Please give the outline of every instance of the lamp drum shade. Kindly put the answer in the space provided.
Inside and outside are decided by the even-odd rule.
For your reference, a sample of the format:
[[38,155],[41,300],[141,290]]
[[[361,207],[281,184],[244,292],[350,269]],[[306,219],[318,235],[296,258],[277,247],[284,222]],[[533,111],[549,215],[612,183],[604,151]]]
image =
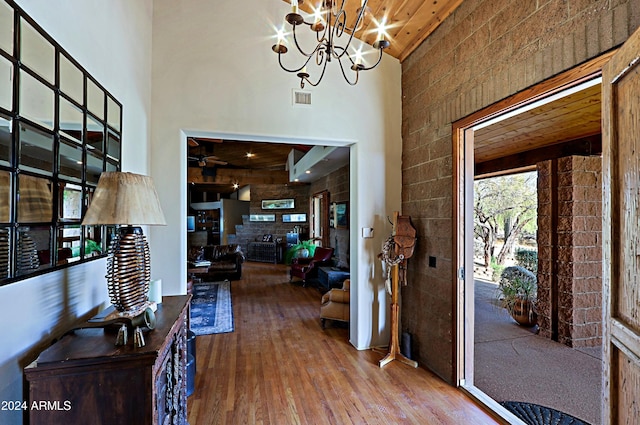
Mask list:
[[89,208],[84,217],[82,225],[96,225],[100,224],[115,225],[166,225],[166,223],[154,185],[151,177],[127,172],[102,172]]

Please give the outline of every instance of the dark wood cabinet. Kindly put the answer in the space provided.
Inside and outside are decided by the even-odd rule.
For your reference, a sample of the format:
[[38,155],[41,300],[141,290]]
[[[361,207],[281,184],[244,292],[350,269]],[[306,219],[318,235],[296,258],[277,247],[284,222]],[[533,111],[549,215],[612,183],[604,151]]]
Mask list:
[[[37,360],[25,368],[29,397],[29,421],[31,425],[50,424],[138,424],[187,424],[186,378],[186,366],[187,362],[186,341],[190,295],[165,297],[156,312],[156,328],[144,334],[146,345],[135,349],[131,339],[126,346],[115,347],[115,333],[101,329],[82,329],[65,336],[40,354]],[[43,406],[39,410],[31,406]]]

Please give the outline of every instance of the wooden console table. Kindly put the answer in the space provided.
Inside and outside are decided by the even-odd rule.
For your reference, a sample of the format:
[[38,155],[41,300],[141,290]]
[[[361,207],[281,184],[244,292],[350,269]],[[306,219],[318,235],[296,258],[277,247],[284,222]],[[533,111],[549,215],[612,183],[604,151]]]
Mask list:
[[152,425],[169,423],[187,425],[186,367],[187,361],[186,340],[190,295],[164,297],[156,312],[156,328],[144,334],[146,345],[140,348],[135,348],[131,339],[127,345],[118,347],[114,345],[116,334],[102,329],[81,329],[67,335],[41,353],[37,360],[25,368],[29,394],[29,407],[34,403],[50,402],[50,408],[29,409],[29,421],[30,425],[47,424],[129,424]]

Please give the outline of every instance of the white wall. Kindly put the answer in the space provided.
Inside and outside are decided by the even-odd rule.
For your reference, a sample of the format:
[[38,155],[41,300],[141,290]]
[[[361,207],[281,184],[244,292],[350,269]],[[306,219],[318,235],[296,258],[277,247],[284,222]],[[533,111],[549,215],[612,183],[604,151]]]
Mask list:
[[[17,3],[65,49],[123,104],[123,170],[149,174],[149,137],[151,45],[151,20],[152,0],[137,0],[133,2],[126,0],[66,0],[62,1],[40,0],[18,0]],[[105,275],[105,260],[101,259],[0,287],[0,317],[3,323],[0,330],[0,400],[22,400],[22,369],[79,317],[105,305],[107,298]],[[22,423],[22,412],[0,411],[0,424]]]
[[[275,24],[280,25],[289,8],[285,2],[249,0],[240,6],[234,0],[176,2],[171,0],[155,0],[153,16],[153,101],[151,136],[152,150],[151,169],[169,226],[152,228],[152,275],[163,279],[165,294],[177,294],[186,292],[186,139],[186,135],[223,136],[227,133],[239,140],[274,141],[351,146],[351,222],[352,300],[351,343],[359,349],[388,343],[387,308],[380,263],[376,256],[390,227],[386,225],[386,217],[401,206],[401,69],[398,61],[386,56],[378,68],[362,74],[357,86],[351,87],[344,82],[336,62],[330,63],[321,85],[311,89],[313,106],[309,108],[292,108],[291,103],[292,89],[299,88],[298,78],[279,69],[272,47],[275,41]],[[363,240],[360,236],[360,227],[375,227],[375,238]]]

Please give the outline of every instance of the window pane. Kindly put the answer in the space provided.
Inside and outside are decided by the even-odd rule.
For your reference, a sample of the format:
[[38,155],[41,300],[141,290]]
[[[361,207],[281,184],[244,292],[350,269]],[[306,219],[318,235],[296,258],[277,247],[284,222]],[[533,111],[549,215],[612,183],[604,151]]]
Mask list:
[[121,108],[111,97],[107,97],[107,101],[108,125],[115,129],[115,130],[120,131],[121,113]]
[[102,226],[85,226],[85,233],[84,256],[85,258],[99,255],[106,251],[104,250],[102,242]]
[[104,143],[104,128],[102,124],[95,120],[91,116],[87,116],[87,144],[92,147],[104,153],[103,141]]
[[12,129],[11,120],[4,116],[0,115],[0,164],[10,166],[11,164],[12,146],[13,146],[11,133]]
[[12,110],[13,94],[13,66],[11,62],[4,57],[0,56],[0,107],[10,111]]
[[48,128],[53,129],[54,103],[54,92],[24,71],[20,71],[20,101],[19,112],[21,116],[25,117],[38,122]]
[[107,161],[106,170],[111,172],[114,171],[118,171],[118,164],[111,161]]
[[60,183],[59,189],[62,194],[60,198],[60,207],[59,218],[63,220],[74,220],[72,219],[80,220],[82,216],[82,188],[81,186],[69,183]]
[[65,134],[80,143],[82,142],[82,137],[83,115],[82,111],[73,104],[64,98],[60,96],[60,122],[59,124],[61,133]]
[[97,184],[100,176],[103,170],[103,163],[102,159],[90,153],[87,153],[87,165],[86,163],[87,171],[86,178],[87,182]]
[[65,178],[75,181],[81,182],[82,176],[82,169],[83,165],[82,156],[82,149],[79,147],[71,145],[61,142],[59,150],[59,176]]
[[11,193],[11,174],[7,171],[0,171],[0,222],[6,223],[10,221]]
[[105,96],[104,91],[100,88],[89,78],[87,81],[87,108],[95,115],[100,119],[103,120],[105,119],[105,115],[104,106]]
[[22,170],[28,170],[49,175],[53,173],[53,136],[25,124],[20,124],[20,147],[19,168]]
[[0,228],[0,279],[6,278],[10,276],[10,262],[9,260],[11,252],[10,249],[10,229],[6,228]]
[[50,43],[24,19],[20,19],[20,61],[52,84],[55,82],[54,75],[54,46]]
[[17,268],[16,273],[18,275],[28,274],[40,269],[44,269],[50,265],[51,247],[51,230],[47,225],[42,227],[18,227],[17,248],[16,252],[17,256],[16,263]]
[[0,48],[11,55],[13,55],[13,9],[5,2],[0,2]]
[[20,174],[18,180],[17,220],[21,223],[51,222],[52,218],[52,197],[51,182],[46,179]]
[[73,226],[63,226],[58,228],[57,264],[60,265],[79,260],[81,251],[81,235],[82,229],[80,225]]
[[60,90],[80,104],[84,104],[83,87],[83,74],[64,54],[60,54]]
[[119,137],[109,132],[108,135],[108,145],[107,152],[109,157],[116,160],[120,160],[120,141]]

